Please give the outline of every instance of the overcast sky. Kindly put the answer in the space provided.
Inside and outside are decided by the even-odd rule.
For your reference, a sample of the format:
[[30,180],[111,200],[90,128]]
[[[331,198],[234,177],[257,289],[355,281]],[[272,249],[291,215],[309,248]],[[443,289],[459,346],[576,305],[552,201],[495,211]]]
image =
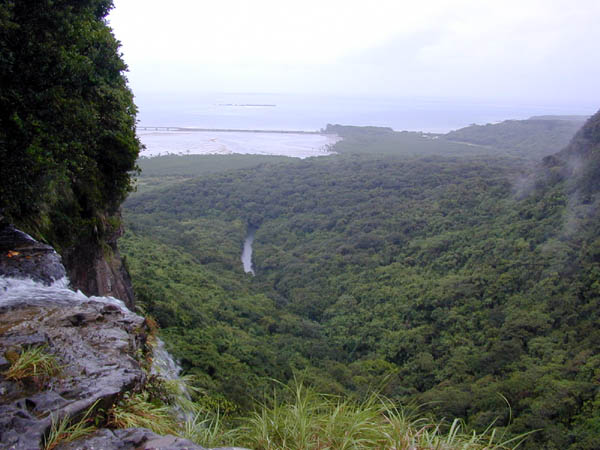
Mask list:
[[154,92],[250,92],[414,96],[509,101],[600,105],[600,26],[600,0],[395,0],[391,1],[317,0],[215,0],[211,1],[173,0],[117,0],[109,19],[130,69],[129,79],[135,94]]

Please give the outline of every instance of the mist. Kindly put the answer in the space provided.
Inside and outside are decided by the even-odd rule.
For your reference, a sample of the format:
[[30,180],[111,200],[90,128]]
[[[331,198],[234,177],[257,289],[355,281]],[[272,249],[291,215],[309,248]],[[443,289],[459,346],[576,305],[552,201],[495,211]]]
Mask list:
[[488,3],[472,1],[378,2],[376,8],[363,2],[330,1],[325,3],[310,1],[299,3],[265,1],[251,2],[233,1],[192,3],[179,0],[166,4],[157,1],[117,0],[109,21],[122,45],[124,57],[130,68],[129,79],[134,92],[141,98],[152,93],[286,93],[404,98],[408,97],[532,105],[559,105],[572,107],[578,113],[591,113],[600,99],[600,59],[593,58],[600,33],[595,21],[600,15],[600,3],[594,0],[568,1],[511,1]]

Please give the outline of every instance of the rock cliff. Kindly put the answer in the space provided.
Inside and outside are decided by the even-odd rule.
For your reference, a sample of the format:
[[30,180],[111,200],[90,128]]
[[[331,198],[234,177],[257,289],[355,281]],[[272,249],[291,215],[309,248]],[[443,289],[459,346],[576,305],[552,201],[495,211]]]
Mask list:
[[112,296],[122,300],[132,310],[134,306],[134,295],[130,276],[123,263],[117,245],[117,241],[124,231],[120,224],[117,228],[105,233],[102,241],[91,239],[81,242],[74,246],[66,249],[63,253],[66,270],[73,287],[82,291],[87,295]]
[[[42,448],[52,426],[66,416],[73,419],[81,418],[87,411],[105,411],[126,393],[143,388],[147,375],[141,363],[151,350],[147,343],[148,329],[143,318],[129,311],[119,300],[109,297],[90,297],[66,288],[65,270],[59,255],[50,247],[40,243],[6,223],[0,231],[0,448],[19,449]],[[202,449],[188,440],[172,437],[162,437],[143,429],[106,430],[101,428],[92,435],[58,448],[83,449],[183,448]],[[25,351],[41,347],[56,362],[58,373],[47,376],[43,373],[21,377],[13,377],[8,370]]]

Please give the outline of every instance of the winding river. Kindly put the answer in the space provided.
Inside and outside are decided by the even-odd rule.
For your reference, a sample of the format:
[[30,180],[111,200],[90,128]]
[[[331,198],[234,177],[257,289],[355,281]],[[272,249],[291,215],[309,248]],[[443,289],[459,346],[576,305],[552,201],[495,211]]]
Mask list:
[[243,247],[241,259],[245,273],[251,273],[254,277],[255,273],[252,267],[252,246],[255,236],[256,228],[252,227],[249,227],[246,236]]

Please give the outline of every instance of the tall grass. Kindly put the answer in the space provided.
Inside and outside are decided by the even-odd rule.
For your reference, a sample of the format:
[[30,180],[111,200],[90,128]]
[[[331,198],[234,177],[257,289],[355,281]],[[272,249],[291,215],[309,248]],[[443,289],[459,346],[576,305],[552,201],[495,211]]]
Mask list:
[[[233,445],[259,450],[358,450],[363,449],[408,450],[492,450],[517,449],[526,438],[527,434],[508,439],[491,425],[481,433],[469,430],[461,420],[456,419],[451,422],[431,420],[414,410],[400,408],[387,399],[376,394],[361,402],[354,400],[320,394],[300,382],[290,386],[285,386],[280,399],[275,394],[260,405],[250,415],[233,420],[226,420],[218,413],[209,413],[190,404],[186,421],[177,420],[177,413],[163,402],[150,402],[147,392],[128,395],[107,412],[107,425],[113,428],[146,427],[159,434],[175,434],[186,438],[206,447],[229,446]],[[91,431],[86,422],[89,412],[79,423],[71,423],[68,418],[54,424],[44,447],[51,450],[58,442],[70,441]]]
[[187,419],[183,426],[180,436],[200,444],[206,447],[215,447],[221,445],[231,445],[236,439],[236,430],[226,426],[220,413],[208,413],[202,409],[197,409],[193,415]]
[[74,421],[67,415],[60,420],[53,416],[50,429],[43,439],[42,446],[43,450],[53,450],[56,446],[76,440],[94,432],[96,428],[91,421],[90,416],[95,409],[99,401],[96,401],[86,412],[80,420]]
[[362,449],[410,450],[453,450],[458,449],[469,450],[516,449],[528,435],[523,435],[506,440],[491,427],[481,433],[468,430],[462,421],[457,419],[449,423],[444,421],[436,422],[395,406],[392,402],[375,394],[363,402],[318,394],[300,383],[286,389],[292,398],[285,402],[275,397],[264,403],[251,415],[241,419],[238,427],[226,429],[224,421],[197,421],[200,433],[194,434],[194,425],[190,423],[186,436],[202,445],[236,445],[257,450],[335,450]]
[[178,434],[178,426],[175,420],[172,408],[160,402],[150,402],[147,393],[141,393],[139,394],[128,394],[108,411],[108,416],[107,425],[112,428],[147,428],[158,434]]

